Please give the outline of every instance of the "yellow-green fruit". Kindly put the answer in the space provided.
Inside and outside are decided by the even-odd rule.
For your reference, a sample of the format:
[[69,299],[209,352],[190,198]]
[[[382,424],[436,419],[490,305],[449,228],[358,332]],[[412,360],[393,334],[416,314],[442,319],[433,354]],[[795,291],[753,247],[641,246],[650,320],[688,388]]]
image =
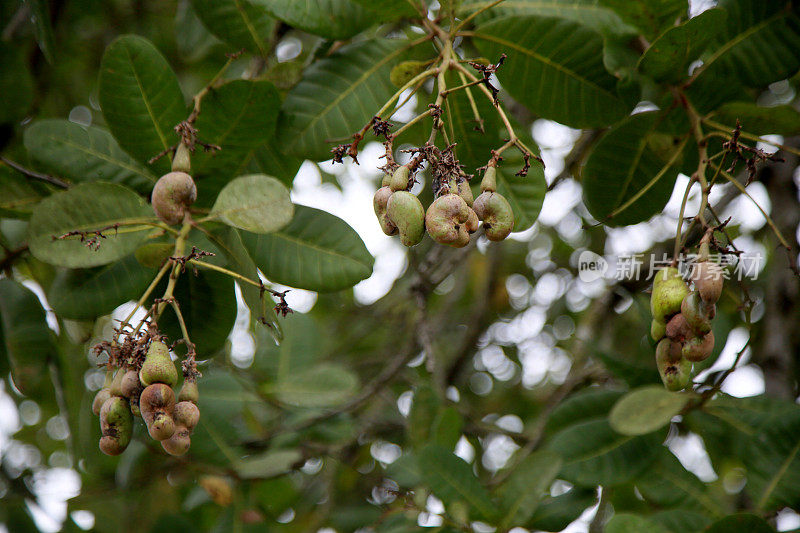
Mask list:
[[488,166],[486,170],[483,177],[481,182],[480,187],[481,192],[496,192],[497,187],[496,182],[496,168],[492,166]]
[[172,416],[175,405],[175,400],[174,393],[168,385],[161,383],[157,383],[147,386],[140,396],[139,404],[143,418],[150,434],[155,440],[163,440],[170,437],[175,432],[175,425]]
[[460,197],[464,200],[469,207],[472,207],[474,200],[473,194],[468,181],[464,180],[457,184],[458,193]]
[[109,387],[109,391],[111,396],[115,396],[124,397],[122,389],[122,384],[125,373],[124,369],[117,370],[111,383]]
[[199,421],[200,415],[199,408],[193,403],[189,401],[181,401],[175,405],[173,413],[173,418],[177,426],[182,426],[192,430],[194,429]]
[[399,191],[408,189],[408,185],[410,170],[407,166],[399,166],[394,172],[391,177],[389,181],[389,186],[392,191]]
[[425,226],[430,236],[438,243],[458,247],[462,247],[469,243],[469,234],[466,225],[469,219],[469,208],[464,200],[456,194],[445,194],[436,199],[429,207],[425,217]]
[[197,193],[195,184],[191,176],[185,172],[170,172],[159,179],[153,189],[151,197],[151,204],[156,214],[161,220],[170,225],[178,224],[182,222],[188,207],[194,203]]
[[417,197],[409,192],[405,191],[397,191],[390,196],[387,205],[387,216],[389,220],[399,231],[401,242],[406,246],[413,246],[419,243],[422,239],[425,229],[425,212],[421,203]]
[[402,87],[404,86],[415,77],[425,71],[426,67],[426,63],[421,61],[409,60],[400,63],[393,67],[390,73],[390,82],[397,87]]
[[101,409],[103,405],[111,396],[110,392],[108,388],[103,388],[98,391],[93,400],[92,407],[94,414],[99,416]]
[[177,428],[172,417],[166,413],[160,413],[152,418],[147,425],[149,435],[155,440],[162,441],[171,437]]
[[713,350],[715,341],[713,332],[708,332],[706,335],[689,339],[683,346],[682,351],[682,355],[687,361],[698,362],[705,360],[710,356]]
[[678,268],[674,267],[666,267],[659,270],[654,277],[653,288],[654,292],[661,282],[672,279],[681,278]]
[[651,336],[654,341],[659,341],[665,336],[666,332],[666,324],[657,320],[653,319],[651,322],[651,328],[650,332]]
[[698,292],[693,291],[683,299],[681,307],[681,313],[685,318],[689,326],[695,335],[699,337],[704,335],[711,331],[711,323],[708,317],[708,312],[706,304],[702,300]]
[[191,432],[188,428],[181,426],[177,426],[173,434],[168,438],[161,441],[162,448],[169,454],[173,456],[181,456],[188,452],[191,444]]
[[191,172],[191,154],[189,149],[184,143],[180,143],[173,157],[171,169],[174,172],[182,172],[187,174]]
[[478,217],[484,224],[485,233],[488,239],[492,241],[500,241],[505,239],[510,233],[514,225],[514,218],[513,211],[509,203],[501,194],[494,192],[487,191],[480,194],[473,204],[473,208]]
[[692,279],[699,294],[702,300],[709,304],[715,304],[719,299],[722,293],[724,280],[722,268],[716,263],[709,261],[703,261],[695,264],[692,273]]
[[672,316],[680,311],[682,302],[689,292],[689,288],[682,279],[679,277],[662,281],[655,285],[651,296],[651,310],[653,318],[666,323]]
[[658,370],[663,383],[668,390],[677,391],[684,389],[690,383],[692,368],[692,363],[684,358],[674,359],[671,354],[674,343],[668,339],[663,339],[656,348],[656,361]]
[[146,387],[154,383],[163,383],[172,387],[177,383],[178,377],[178,373],[170,357],[167,345],[160,341],[152,341],[150,345],[141,369],[139,373],[139,377],[142,385]]
[[196,381],[193,379],[186,379],[183,383],[182,387],[178,395],[178,401],[181,402],[188,401],[196,404],[199,400],[199,390]]
[[469,211],[469,217],[466,223],[466,226],[468,233],[472,234],[479,228],[480,220],[474,210],[470,208]]
[[103,405],[100,412],[100,419],[102,436],[100,442],[100,447],[103,452],[109,455],[117,455],[123,452],[127,447],[131,439],[133,428],[133,422],[127,399],[116,396],[111,396]]
[[398,229],[387,216],[387,206],[389,198],[392,196],[393,192],[390,187],[384,186],[377,190],[373,198],[373,203],[374,211],[381,227],[382,231],[387,235],[394,235],[398,233]]

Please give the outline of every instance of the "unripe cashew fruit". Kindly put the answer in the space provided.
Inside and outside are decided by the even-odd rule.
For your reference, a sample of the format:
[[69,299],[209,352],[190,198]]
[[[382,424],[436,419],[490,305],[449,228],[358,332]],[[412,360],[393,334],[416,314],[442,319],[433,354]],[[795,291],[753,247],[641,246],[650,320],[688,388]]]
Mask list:
[[509,235],[514,225],[514,218],[513,211],[509,203],[501,194],[494,192],[487,191],[480,194],[473,204],[473,208],[478,217],[484,224],[485,233],[488,239],[492,241],[502,241]]
[[99,416],[101,409],[103,405],[111,396],[110,392],[108,388],[103,388],[98,391],[93,400],[92,406],[92,410],[94,414]]
[[174,408],[173,417],[176,425],[185,427],[190,430],[194,429],[199,421],[200,415],[199,409],[193,402],[187,401],[181,401],[176,404]]
[[682,358],[681,349],[681,344],[665,337],[658,344],[656,348],[656,359],[676,363]]
[[719,299],[722,293],[724,280],[722,268],[716,263],[709,261],[702,261],[694,264],[692,275],[692,279],[698,292],[703,301],[709,304],[715,304]]
[[117,396],[111,396],[103,405],[100,411],[100,419],[102,436],[99,443],[100,448],[106,455],[118,455],[126,449],[131,439],[133,428],[133,424],[132,417],[127,400]]
[[426,62],[414,60],[407,60],[395,65],[390,72],[390,82],[398,88],[402,87],[418,75],[425,71]]
[[196,404],[199,400],[199,390],[196,381],[193,379],[186,379],[183,383],[182,387],[178,395],[178,401],[183,402],[188,401]]
[[713,332],[709,331],[706,335],[692,338],[686,341],[682,349],[682,354],[685,359],[692,362],[699,362],[708,358],[711,354],[713,350],[715,341]]
[[653,318],[666,323],[672,316],[680,311],[682,302],[685,296],[689,293],[689,289],[685,282],[680,277],[676,277],[658,282],[654,287],[651,297],[651,310]]
[[163,342],[153,340],[150,345],[141,369],[139,373],[139,377],[142,385],[146,387],[154,383],[163,383],[171,387],[177,383],[178,377],[178,373],[169,355],[169,348]]
[[391,222],[387,216],[387,206],[389,198],[392,196],[393,192],[390,187],[384,186],[377,190],[373,198],[373,203],[374,211],[381,227],[382,231],[387,235],[394,235],[398,233],[398,228]]
[[694,335],[700,337],[711,331],[711,323],[707,315],[707,307],[697,291],[693,291],[682,300],[681,313],[685,318]]
[[692,362],[680,357],[676,360],[670,355],[673,351],[674,345],[681,346],[667,339],[663,339],[656,348],[656,361],[658,370],[663,383],[668,390],[673,391],[678,391],[684,389],[688,384],[691,378]]
[[175,425],[172,415],[175,405],[175,400],[174,393],[169,385],[161,383],[155,383],[145,388],[141,394],[139,403],[143,419],[147,425],[148,431],[152,438],[160,441],[171,437],[175,430]]
[[183,221],[186,211],[196,200],[197,190],[194,182],[191,176],[185,172],[170,172],[159,179],[153,189],[151,197],[151,204],[156,214],[161,220],[170,225],[178,224]]
[[127,398],[130,398],[140,392],[141,388],[138,372],[130,368],[129,370],[125,371],[122,377],[120,387],[121,395]]
[[666,332],[666,324],[653,318],[651,322],[651,331],[650,329],[651,336],[654,341],[659,341],[665,336]]
[[189,149],[185,144],[181,142],[178,147],[173,157],[171,169],[174,172],[182,172],[187,174],[191,172],[191,153]]
[[394,172],[389,182],[389,186],[392,191],[399,191],[408,189],[408,182],[409,178],[410,170],[408,166],[399,166]]
[[466,223],[466,226],[468,233],[472,234],[479,228],[480,220],[474,210],[471,207],[469,210],[469,217]]
[[466,225],[469,219],[469,208],[464,200],[456,194],[445,194],[436,199],[428,208],[425,218],[425,225],[429,234],[436,242],[456,247],[466,246],[469,242],[469,234]]
[[122,383],[125,372],[122,368],[116,371],[109,387],[109,391],[111,396],[115,396],[124,397],[122,390]]
[[485,172],[481,182],[480,187],[481,192],[496,192],[497,187],[496,182],[496,168],[492,166],[488,166]]
[[402,244],[409,247],[417,244],[421,241],[425,231],[425,211],[419,199],[411,193],[406,191],[397,191],[392,194],[387,203],[387,217],[392,224],[397,227]]
[[171,455],[177,456],[185,454],[190,447],[192,431],[199,421],[200,411],[194,403],[187,401],[182,401],[175,405],[173,416],[175,423],[175,430],[171,437],[161,441],[162,447]]
[[457,183],[458,194],[466,203],[470,207],[472,207],[474,200],[473,194],[468,182],[465,178],[464,180]]
[[660,284],[664,281],[681,277],[678,268],[674,267],[666,267],[659,270],[654,277],[653,288],[654,292]]
[[678,313],[667,322],[665,332],[667,337],[678,343],[683,343],[685,340],[694,336],[692,331],[685,317],[680,313]]

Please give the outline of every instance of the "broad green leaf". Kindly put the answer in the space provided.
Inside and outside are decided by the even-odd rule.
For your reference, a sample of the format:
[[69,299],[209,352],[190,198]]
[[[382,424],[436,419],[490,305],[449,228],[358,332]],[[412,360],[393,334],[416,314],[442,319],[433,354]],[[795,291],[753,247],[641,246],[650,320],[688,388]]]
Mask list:
[[790,77],[800,68],[800,15],[784,0],[720,0],[717,5],[728,12],[727,25],[701,66],[695,72],[695,76],[715,78],[726,75],[730,75],[746,85],[756,87],[765,87],[770,83]]
[[431,430],[432,442],[438,444],[447,449],[454,450],[462,434],[463,420],[459,412],[454,407],[446,407],[441,409],[433,421]]
[[415,0],[354,0],[352,1],[376,16],[381,21],[388,21],[403,18],[414,17],[418,18],[419,12],[415,9],[414,4],[420,4]]
[[196,122],[199,137],[205,142],[219,146],[222,150],[210,152],[196,151],[192,158],[192,168],[197,174],[204,173],[222,174],[229,178],[235,177],[234,170],[250,151],[262,145],[274,137],[277,118],[281,104],[279,95],[273,84],[265,81],[233,80],[211,91],[203,98],[202,109]]
[[527,527],[535,530],[554,531],[561,531],[580,516],[585,510],[595,504],[597,500],[595,490],[583,489],[575,487],[565,494],[545,499],[538,507]]
[[288,472],[296,465],[303,462],[303,455],[298,449],[280,449],[278,450],[271,450],[255,456],[248,456],[238,460],[233,466],[240,479],[262,479],[274,477]]
[[497,495],[501,501],[504,516],[501,522],[501,528],[508,528],[513,526],[526,524],[533,515],[539,504],[548,493],[549,488],[561,469],[562,463],[561,457],[555,453],[543,450],[536,452],[528,457],[514,468],[513,472],[498,490]]
[[723,30],[727,14],[726,10],[714,8],[706,11],[692,18],[680,25],[669,29],[657,38],[647,49],[639,61],[638,68],[640,72],[651,77],[657,81],[670,82],[675,82],[688,77],[688,68],[691,61],[695,60],[717,34]]
[[[592,216],[604,224],[611,226],[624,226],[644,221],[663,210],[671,195],[678,171],[683,142],[673,145],[671,137],[657,132],[660,116],[658,112],[647,112],[633,115],[611,129],[596,144],[590,154],[582,172],[584,195],[584,201]],[[613,213],[622,208],[644,189],[648,189],[638,199],[610,218]],[[662,147],[666,141],[670,154],[662,153]]]
[[624,393],[621,391],[592,387],[580,391],[570,396],[555,408],[548,419],[546,427],[546,433],[553,434],[575,423],[600,417],[606,416],[613,406]]
[[754,533],[774,533],[775,531],[764,519],[754,514],[742,513],[725,517],[705,529],[705,533],[739,533],[743,532]]
[[119,183],[148,192],[156,180],[154,174],[122,150],[109,132],[96,126],[86,127],[66,120],[56,119],[37,120],[26,128],[24,135],[25,146],[32,158],[60,177],[79,182],[96,180]]
[[48,292],[48,301],[57,315],[63,318],[76,319],[91,319],[111,313],[116,307],[128,301],[137,299],[143,293],[157,272],[153,269],[142,267],[133,254],[120,260],[99,268],[88,270],[62,270],[56,277]]
[[353,396],[358,390],[358,378],[350,371],[343,367],[329,363],[322,363],[288,375],[284,378],[274,383],[266,384],[263,388],[266,393],[275,395],[277,399],[286,404],[309,408],[332,407],[343,403]]
[[42,195],[36,186],[30,183],[26,177],[9,167],[4,165],[0,165],[0,214],[13,217],[18,216],[27,216],[41,199]]
[[497,170],[497,191],[509,201],[513,211],[515,221],[513,231],[523,231],[531,227],[536,221],[541,210],[547,186],[544,176],[544,167],[535,160],[531,160],[531,166],[526,176],[517,176],[516,174],[522,167],[522,158],[513,153]]
[[348,45],[326,58],[316,61],[307,69],[303,78],[288,94],[283,104],[281,117],[278,128],[283,151],[310,159],[325,160],[330,158],[330,150],[335,144],[344,142],[364,126],[397,90],[388,78],[393,66],[402,60],[404,54],[410,45],[408,41],[379,39],[374,39]]
[[430,442],[431,433],[433,422],[440,408],[441,404],[436,393],[429,384],[421,384],[414,392],[412,404],[408,416],[408,436],[415,449],[420,448]]
[[298,157],[283,154],[279,149],[280,140],[276,137],[271,139],[261,147],[256,148],[253,152],[255,163],[262,173],[273,176],[280,180],[286,186],[291,189],[294,179],[303,163],[303,159]]
[[658,524],[644,517],[632,514],[624,513],[614,515],[610,521],[606,525],[604,531],[607,533],[641,533],[646,531],[653,533],[667,533],[665,529]]
[[649,516],[650,520],[659,524],[670,533],[695,533],[699,531],[704,531],[707,526],[711,524],[711,519],[704,514],[680,508],[678,509],[662,511]]
[[461,502],[469,506],[472,515],[487,518],[491,518],[497,515],[496,508],[483,486],[473,473],[470,465],[447,449],[437,445],[430,445],[419,452],[418,460],[422,479],[432,492],[448,506]]
[[5,343],[4,348],[12,374],[14,384],[24,395],[37,396],[50,390],[52,386],[48,369],[48,361],[56,357],[52,331],[49,328],[45,319],[45,313],[36,295],[20,283],[4,277],[0,282],[0,327],[2,327],[2,337]]
[[323,292],[340,290],[352,286],[371,275],[374,260],[356,232],[342,220],[324,211],[303,206],[296,206],[294,218],[288,226],[271,234],[258,235],[242,231],[242,239],[254,262],[269,280],[293,287]]
[[253,174],[235,178],[220,192],[211,211],[211,215],[234,227],[257,233],[269,233],[274,232],[286,226],[292,218],[294,211],[294,207],[289,198],[289,191],[281,182],[272,177],[261,174]]
[[706,489],[705,485],[692,473],[686,470],[677,458],[667,448],[662,448],[659,452],[657,460],[635,482],[636,487],[647,502],[658,507],[665,508],[678,507],[700,511],[711,516],[718,516],[722,514],[723,510]]
[[484,56],[496,61],[504,52],[509,57],[496,75],[509,94],[536,114],[572,127],[594,127],[612,124],[625,116],[628,107],[616,96],[616,79],[607,72],[603,63],[603,41],[600,34],[575,22],[558,18],[524,16],[498,19],[478,27],[474,34],[478,48]]
[[330,39],[340,40],[349,38],[376,23],[375,12],[366,9],[359,4],[351,0],[252,0],[258,4],[263,6],[275,17],[289,25],[307,32]]
[[614,406],[609,415],[609,423],[614,430],[625,435],[642,435],[656,430],[668,424],[675,415],[679,414],[691,397],[690,395],[671,392],[658,385],[653,385],[640,388],[630,392],[621,398]]
[[614,10],[624,21],[640,29],[648,39],[652,39],[659,35],[664,28],[671,26],[680,18],[688,16],[688,0],[600,0],[600,4]]
[[765,107],[749,102],[732,102],[723,105],[711,116],[714,120],[730,126],[731,130],[735,127],[736,121],[739,120],[744,131],[758,135],[773,134],[788,136],[800,135],[800,112],[790,105],[780,105],[772,107]]
[[48,2],[45,0],[24,0],[25,5],[30,9],[30,19],[33,24],[33,32],[40,49],[46,59],[50,64],[54,63],[55,46]]
[[219,44],[219,40],[209,32],[201,21],[189,0],[181,0],[178,4],[175,16],[175,40],[178,52],[190,63],[201,60],[206,57],[213,46]]
[[[44,262],[71,268],[87,268],[109,263],[132,253],[147,236],[150,227],[141,223],[154,220],[152,211],[139,195],[122,185],[100,182],[90,182],[75,186],[65,191],[54,194],[40,202],[33,212],[28,230],[30,248],[33,255]],[[89,242],[81,242],[80,237],[57,238],[73,231],[101,231],[104,238],[97,238],[95,245],[89,246]],[[116,223],[120,225],[117,229],[113,227]]]
[[3,97],[0,103],[0,124],[16,122],[26,114],[33,102],[34,88],[33,79],[23,59],[21,49],[4,42],[0,42],[0,93]]
[[270,16],[263,2],[258,0],[191,0],[192,7],[200,20],[210,32],[236,49],[244,48],[263,57],[269,56],[269,40],[275,27],[275,21]]
[[326,339],[318,323],[311,315],[297,313],[289,316],[283,321],[284,339],[279,345],[262,333],[255,334],[256,348],[254,359],[253,368],[261,372],[272,381],[279,381],[306,368],[312,367],[325,351]]
[[[146,162],[163,151],[177,144],[179,139],[173,128],[187,117],[185,102],[176,76],[165,59],[150,41],[134,35],[123,35],[112,42],[106,49],[102,59],[99,78],[99,99],[105,119],[111,132],[121,147],[141,162]],[[153,167],[163,173],[169,170],[169,158],[164,156]]]
[[560,431],[549,442],[546,448],[561,455],[565,461],[559,477],[581,486],[590,487],[598,485],[611,486],[628,482],[650,466],[657,455],[663,435],[656,433],[636,437],[621,435],[613,430],[606,419],[600,418],[576,423]]

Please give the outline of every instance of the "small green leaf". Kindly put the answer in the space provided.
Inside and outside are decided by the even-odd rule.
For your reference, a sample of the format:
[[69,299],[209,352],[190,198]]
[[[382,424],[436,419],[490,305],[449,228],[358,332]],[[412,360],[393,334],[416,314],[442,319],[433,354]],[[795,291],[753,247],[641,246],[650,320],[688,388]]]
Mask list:
[[0,215],[12,217],[27,217],[41,199],[43,194],[34,186],[29,181],[26,177],[9,167],[4,165],[0,165]]
[[275,17],[292,26],[313,34],[327,38],[337,40],[347,39],[379,21],[375,17],[375,13],[350,0],[254,0],[266,8]]
[[284,227],[292,218],[294,211],[294,207],[289,198],[289,191],[281,182],[274,178],[261,174],[255,174],[238,177],[234,179],[220,192],[210,213],[231,226],[257,233],[271,233]]
[[413,400],[408,417],[408,436],[415,449],[420,448],[424,445],[430,442],[431,431],[433,422],[441,404],[437,395],[429,384],[421,384],[414,392]]
[[0,124],[15,122],[24,117],[33,102],[34,90],[34,84],[33,79],[22,57],[21,49],[0,41],[0,92],[3,96],[0,106]]
[[449,450],[437,445],[430,445],[421,450],[418,459],[421,474],[424,482],[428,485],[432,492],[448,506],[461,502],[467,504],[474,515],[485,518],[491,518],[497,515],[496,507],[468,464]]
[[371,275],[374,260],[356,232],[342,220],[324,211],[303,206],[296,206],[294,218],[288,226],[271,234],[261,235],[243,232],[242,239],[254,262],[268,279],[288,286],[323,292],[340,290],[352,286]]
[[514,471],[499,489],[497,494],[502,503],[504,517],[501,522],[501,529],[507,529],[513,526],[526,524],[535,512],[539,504],[548,493],[550,486],[560,471],[562,464],[561,458],[558,454],[545,450],[533,453],[519,464],[515,466]]
[[775,533],[775,530],[762,518],[753,514],[741,513],[728,516],[716,522],[706,529],[704,533],[739,533],[743,532],[754,533]]
[[800,135],[800,112],[790,105],[780,105],[772,107],[763,107],[755,103],[745,102],[733,102],[722,105],[712,116],[714,120],[730,126],[732,131],[738,119],[744,131],[758,135],[773,134],[788,136]]
[[291,405],[308,408],[331,407],[342,404],[354,395],[358,388],[358,378],[350,371],[340,366],[328,363],[323,363],[299,372],[291,374],[272,384],[267,384],[264,388],[265,392],[275,395],[281,402]]
[[56,119],[46,119],[33,122],[24,132],[24,144],[32,158],[59,176],[78,182],[96,180],[121,183],[148,193],[157,179],[151,171],[140,164],[122,150],[109,132],[96,126],[86,127],[66,120]]
[[284,449],[280,450],[271,450],[255,456],[249,456],[239,460],[233,464],[233,468],[241,479],[262,479],[274,477],[290,471],[293,467],[303,460],[303,455],[299,450],[293,449]]
[[711,523],[711,519],[704,514],[697,512],[689,511],[684,508],[679,508],[662,511],[649,516],[650,520],[659,524],[670,533],[695,533],[699,531],[704,531]]
[[[40,202],[33,212],[28,230],[30,250],[35,257],[47,263],[72,268],[86,268],[106,264],[132,253],[146,237],[151,226],[140,224],[154,219],[152,211],[139,195],[122,185],[99,182],[91,182],[78,185],[65,191],[54,194]],[[98,231],[103,229],[103,238],[97,238],[96,246],[89,246],[78,237],[58,238],[72,231]],[[121,224],[117,230],[113,229],[114,224]]]
[[549,531],[561,531],[574,521],[588,508],[595,504],[597,499],[594,490],[577,488],[577,487],[564,494],[546,499],[539,505],[535,513],[526,526],[531,529]]
[[652,39],[659,35],[664,28],[671,26],[680,18],[688,16],[688,5],[686,0],[600,0],[599,4],[614,10],[624,21],[640,29],[648,39]]
[[513,152],[497,170],[497,191],[507,199],[512,208],[515,221],[513,231],[518,232],[530,228],[536,221],[541,210],[547,186],[544,175],[544,169],[541,164],[533,160],[526,176],[517,176],[516,172],[522,168],[522,157]]
[[609,415],[609,422],[614,430],[625,435],[643,435],[656,430],[670,423],[671,419],[679,413],[691,398],[691,395],[671,392],[657,385],[640,388],[630,392],[621,398],[614,406]]
[[269,16],[269,12],[263,2],[256,0],[191,0],[192,7],[206,28],[217,37],[236,49],[244,48],[263,57],[269,57],[269,40],[275,25],[275,20]]
[[463,420],[459,412],[454,407],[446,407],[441,409],[433,421],[431,430],[432,436],[432,442],[438,444],[447,449],[453,450],[457,444],[461,437],[462,433]]
[[387,21],[411,17],[416,17],[420,14],[414,7],[414,3],[406,0],[352,0],[352,1],[376,16],[381,21]]
[[46,0],[23,0],[30,10],[30,19],[34,27],[34,35],[41,51],[48,63],[53,64],[55,47],[48,3]]
[[[123,35],[112,42],[106,49],[102,59],[99,78],[99,99],[105,119],[111,132],[122,148],[141,162],[146,162],[163,151],[177,144],[179,138],[173,128],[187,117],[186,105],[176,76],[165,59],[150,41],[135,35]],[[163,157],[153,165],[161,174],[169,171],[169,157]]]
[[668,533],[661,525],[641,516],[627,513],[614,514],[610,521],[606,524],[604,532],[609,533],[641,533],[645,531],[655,533]]

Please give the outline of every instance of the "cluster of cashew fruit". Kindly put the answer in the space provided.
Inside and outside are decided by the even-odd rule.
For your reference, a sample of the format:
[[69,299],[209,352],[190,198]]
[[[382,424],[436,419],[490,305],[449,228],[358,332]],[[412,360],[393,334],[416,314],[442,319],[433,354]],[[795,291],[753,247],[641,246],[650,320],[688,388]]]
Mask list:
[[192,431],[199,421],[200,412],[197,406],[199,394],[196,382],[192,377],[186,377],[176,399],[173,389],[178,380],[178,372],[170,357],[167,345],[160,341],[152,340],[140,370],[132,368],[120,368],[116,373],[96,395],[91,408],[100,418],[102,436],[99,445],[101,450],[108,455],[120,455],[127,447],[133,434],[133,416],[140,416],[144,421],[151,437],[159,442],[167,453],[177,456],[185,454],[190,447]]
[[473,200],[473,195],[468,182],[463,176],[451,177],[447,183],[442,183],[435,199],[426,212],[418,198],[408,191],[413,182],[409,179],[410,171],[409,166],[399,166],[391,176],[385,176],[381,187],[376,193],[373,200],[374,210],[383,231],[388,235],[399,235],[404,246],[414,246],[420,242],[426,230],[433,240],[438,243],[461,248],[470,242],[470,235],[474,233],[482,221],[487,239],[500,242],[509,235],[514,225],[513,211],[509,203],[501,194],[496,192],[496,167],[489,165],[481,182],[481,194]]
[[164,222],[170,225],[181,224],[190,206],[195,202],[197,195],[196,186],[190,174],[190,153],[185,144],[181,143],[177,149],[172,164],[172,171],[161,177],[154,186],[151,197],[151,203],[156,215]]
[[[691,278],[694,284],[694,291],[690,289],[675,266],[659,270],[655,278],[651,299],[651,310],[653,317],[650,334],[656,343],[656,361],[659,373],[666,388],[675,391],[683,389],[691,382],[693,363],[703,361],[711,355],[714,347],[714,336],[711,330],[711,322],[716,313],[716,304],[722,292],[723,279],[721,266],[704,258],[694,264]],[[708,257],[701,252],[700,257]]]

